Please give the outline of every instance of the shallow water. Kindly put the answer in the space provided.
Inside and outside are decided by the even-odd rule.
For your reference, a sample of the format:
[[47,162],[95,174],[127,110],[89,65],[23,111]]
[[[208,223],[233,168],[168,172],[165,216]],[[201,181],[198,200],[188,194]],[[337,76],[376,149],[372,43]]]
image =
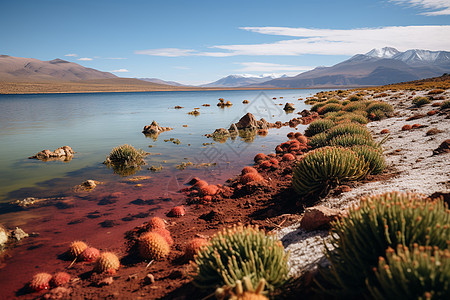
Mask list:
[[[105,181],[116,181],[121,179],[119,175],[115,174],[102,163],[113,147],[123,144],[129,144],[155,154],[146,157],[147,165],[134,175],[156,175],[147,169],[151,165],[162,165],[166,173],[187,172],[174,169],[182,162],[205,163],[216,163],[217,165],[207,168],[201,168],[206,176],[215,178],[227,170],[251,163],[251,159],[256,152],[271,152],[282,136],[293,129],[285,127],[281,129],[271,129],[266,137],[257,136],[252,143],[239,138],[222,144],[217,142],[213,145],[202,145],[214,141],[203,136],[221,127],[228,128],[231,123],[235,122],[247,112],[253,113],[257,119],[264,118],[270,122],[286,121],[299,115],[285,113],[282,109],[286,102],[293,102],[298,112],[306,107],[303,102],[296,100],[315,94],[318,90],[265,90],[263,91],[199,91],[177,92],[111,93],[48,95],[0,95],[0,203],[27,197],[43,197],[64,194],[64,190],[89,179]],[[50,161],[44,162],[26,158],[44,149],[52,150],[65,145],[70,145],[76,152],[71,162]],[[150,124],[154,119],[161,126],[173,127],[172,131],[162,133],[156,141],[141,133],[144,126]],[[219,97],[232,102],[233,106],[222,109],[216,106]],[[194,108],[199,108],[200,116],[187,115]],[[171,138],[179,139],[182,143],[177,145],[167,140]],[[241,104],[244,99],[250,100],[250,104]],[[183,109],[173,109],[177,105],[183,106]],[[193,166],[188,169],[200,171]],[[201,104],[211,104],[206,108]]]

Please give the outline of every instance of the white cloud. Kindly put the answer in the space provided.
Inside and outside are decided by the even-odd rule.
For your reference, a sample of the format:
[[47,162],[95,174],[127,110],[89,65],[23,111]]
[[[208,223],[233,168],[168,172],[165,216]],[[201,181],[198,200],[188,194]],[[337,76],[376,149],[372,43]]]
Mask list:
[[90,61],[94,60],[91,58],[84,57],[86,58],[80,58],[77,60],[82,61]]
[[139,50],[134,52],[135,54],[139,54],[155,56],[178,57],[181,56],[189,56],[194,55],[196,51],[194,50],[189,49],[169,48],[161,48],[159,49]]
[[71,53],[73,54],[67,54],[63,56],[70,57],[76,57],[79,55],[75,54]]
[[294,56],[308,54],[335,55],[353,55],[359,53],[365,53],[374,48],[381,48],[387,46],[394,47],[401,51],[412,49],[443,50],[450,50],[450,25],[436,25],[434,26],[395,26],[371,28],[362,28],[341,30],[337,29],[325,29],[278,27],[244,27],[240,29],[262,34],[296,37],[295,39],[287,39],[272,43],[256,44],[218,45],[209,48],[218,49],[218,52],[203,52],[192,49],[166,48],[135,51],[136,54],[171,57],[192,56],[226,57],[240,55],[279,55]]
[[450,0],[389,0],[394,3],[407,5],[409,6],[421,8],[427,10],[427,11],[420,14],[424,15],[429,16],[450,15]]
[[243,66],[239,69],[236,71],[245,72],[260,72],[273,73],[283,71],[290,71],[301,72],[313,69],[315,67],[307,66],[299,66],[279,64],[274,63],[254,62],[245,62],[241,63],[237,63]]
[[119,69],[110,71],[111,72],[116,73],[129,72],[129,70],[125,69]]

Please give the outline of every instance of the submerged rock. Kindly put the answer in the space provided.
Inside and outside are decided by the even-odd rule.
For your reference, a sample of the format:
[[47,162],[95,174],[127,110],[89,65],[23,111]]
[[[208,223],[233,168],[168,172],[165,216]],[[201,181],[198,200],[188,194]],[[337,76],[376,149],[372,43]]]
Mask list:
[[47,149],[40,152],[39,152],[33,156],[29,157],[29,159],[38,159],[44,161],[59,160],[70,161],[73,157],[74,152],[72,148],[69,146],[65,146],[58,148],[54,151],[53,152]]

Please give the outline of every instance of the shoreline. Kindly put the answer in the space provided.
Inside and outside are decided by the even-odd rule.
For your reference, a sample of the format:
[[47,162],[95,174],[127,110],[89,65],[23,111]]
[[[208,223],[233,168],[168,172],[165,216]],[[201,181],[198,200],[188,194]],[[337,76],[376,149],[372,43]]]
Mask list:
[[[204,88],[198,87],[179,87],[175,86],[159,87],[145,87],[145,83],[141,85],[128,85],[112,84],[108,85],[100,84],[91,84],[71,82],[0,82],[0,95],[25,95],[58,94],[78,94],[101,93],[132,93],[155,92],[182,91],[222,91],[245,90],[287,90],[296,89],[300,90],[317,89],[343,89],[368,88],[372,86],[323,86],[299,88],[267,87],[208,87]],[[40,87],[44,89],[43,91],[39,91]],[[13,90],[18,88],[18,91]]]

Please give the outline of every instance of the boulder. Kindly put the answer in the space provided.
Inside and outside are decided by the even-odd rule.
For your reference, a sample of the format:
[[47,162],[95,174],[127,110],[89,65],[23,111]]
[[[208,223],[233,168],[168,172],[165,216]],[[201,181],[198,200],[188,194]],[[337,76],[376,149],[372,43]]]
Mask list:
[[269,122],[267,121],[263,118],[260,119],[262,120],[257,121],[258,129],[260,129],[265,130],[269,128]]
[[437,149],[433,150],[433,155],[437,155],[445,153],[450,153],[450,139],[446,139],[448,140],[443,141]]
[[341,216],[341,212],[339,210],[328,208],[319,204],[318,206],[306,208],[302,219],[300,223],[301,228],[308,230],[313,230],[325,228],[329,227],[330,222],[336,219]]
[[233,123],[230,127],[228,131],[229,131],[229,133],[233,135],[234,134],[238,134],[238,127],[237,129],[236,124]]
[[311,115],[311,112],[309,110],[305,109],[303,110],[299,113],[302,117],[307,117]]
[[257,129],[258,126],[257,121],[253,114],[249,113],[248,113],[242,117],[239,121],[239,122],[235,124],[238,130],[253,130]]
[[283,109],[286,111],[294,111],[295,109],[294,104],[292,103],[286,103]]

